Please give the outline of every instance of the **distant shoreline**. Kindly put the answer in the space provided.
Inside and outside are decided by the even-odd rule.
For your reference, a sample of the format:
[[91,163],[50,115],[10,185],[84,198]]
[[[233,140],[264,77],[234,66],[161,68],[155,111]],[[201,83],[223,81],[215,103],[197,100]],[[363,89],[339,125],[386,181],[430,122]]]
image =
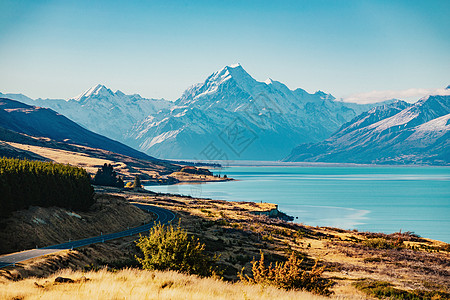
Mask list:
[[[450,168],[450,166],[446,165],[431,165],[409,164],[369,164],[347,163],[321,162],[294,162],[272,161],[243,160],[239,161],[226,161],[217,160],[213,161],[210,161],[211,165],[208,169],[220,169],[230,167],[372,167],[376,168],[383,167],[406,167],[410,168],[425,167],[445,167]],[[194,160],[185,159],[182,161],[190,162],[190,161],[194,162]],[[223,166],[219,168],[213,166],[218,164]],[[205,161],[205,167],[207,164]]]

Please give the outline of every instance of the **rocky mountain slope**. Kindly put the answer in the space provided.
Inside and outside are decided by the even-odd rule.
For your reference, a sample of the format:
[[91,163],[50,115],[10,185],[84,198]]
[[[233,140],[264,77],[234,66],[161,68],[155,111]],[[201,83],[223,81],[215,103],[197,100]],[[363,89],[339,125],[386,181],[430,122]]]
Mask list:
[[334,134],[330,138],[318,143],[303,144],[295,148],[285,160],[290,161],[305,161],[336,162],[406,164],[425,164],[446,165],[450,164],[450,96],[442,96],[437,95],[426,97],[411,105],[401,101],[375,108],[358,116],[350,122],[345,124]]

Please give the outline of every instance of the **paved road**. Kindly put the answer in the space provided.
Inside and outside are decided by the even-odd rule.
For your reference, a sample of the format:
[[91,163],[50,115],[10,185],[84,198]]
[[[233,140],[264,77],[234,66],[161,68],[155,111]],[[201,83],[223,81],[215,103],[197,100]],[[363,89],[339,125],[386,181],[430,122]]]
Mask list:
[[134,203],[134,205],[139,208],[157,214],[157,219],[147,224],[116,233],[108,234],[80,240],[64,243],[43,248],[39,248],[21,252],[5,255],[0,257],[0,268],[2,268],[23,261],[33,258],[57,252],[63,250],[76,248],[106,241],[136,234],[148,231],[158,222],[165,224],[171,221],[175,218],[175,214],[168,210],[151,205]]

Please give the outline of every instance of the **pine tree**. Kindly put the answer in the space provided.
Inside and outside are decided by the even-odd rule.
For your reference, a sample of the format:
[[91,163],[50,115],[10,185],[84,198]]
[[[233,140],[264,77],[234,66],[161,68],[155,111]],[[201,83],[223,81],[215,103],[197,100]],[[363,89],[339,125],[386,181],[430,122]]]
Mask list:
[[74,209],[87,210],[94,203],[93,194],[93,189],[90,182],[90,176],[84,169],[56,163],[2,158],[0,161],[0,189],[1,193],[0,202],[0,216],[6,216],[13,211],[27,208],[31,205],[46,207],[52,206],[56,206]]
[[94,177],[93,182],[95,185],[108,186],[123,188],[124,186],[123,180],[119,177],[118,177],[111,164],[107,164],[105,163],[102,167],[97,170],[97,172]]
[[142,186],[139,175],[136,175],[134,179],[134,182],[132,186],[134,188],[141,188]]

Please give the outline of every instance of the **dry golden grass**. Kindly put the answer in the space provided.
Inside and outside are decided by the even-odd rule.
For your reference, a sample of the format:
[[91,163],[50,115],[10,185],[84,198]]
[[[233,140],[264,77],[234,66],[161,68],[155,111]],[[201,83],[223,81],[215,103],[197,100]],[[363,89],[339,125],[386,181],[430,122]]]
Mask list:
[[142,180],[154,181],[158,181],[162,175],[166,175],[180,168],[171,164],[159,161],[152,161],[142,160],[104,150],[71,144],[63,144],[41,138],[35,138],[31,140],[36,140],[36,145],[31,142],[24,143],[8,142],[4,142],[10,146],[33,153],[39,156],[53,161],[58,163],[69,164],[84,168],[89,174],[95,174],[98,168],[106,163],[111,164],[119,175],[123,176],[124,180],[133,180],[135,175],[139,175]]
[[[201,182],[224,181],[233,180],[207,175],[193,174],[182,172],[171,172],[174,170],[178,170],[180,166],[170,165],[168,163],[156,162],[152,162],[136,159],[104,150],[71,144],[67,146],[68,150],[37,145],[26,144],[14,142],[3,142],[15,148],[33,153],[39,156],[59,163],[72,165],[84,168],[89,174],[94,175],[99,167],[105,164],[111,164],[116,172],[127,181],[133,180],[135,175],[139,175],[144,182],[151,182],[159,184],[164,181],[164,177],[168,176],[176,179],[181,182]],[[46,140],[48,143],[50,140],[42,138],[38,140]]]
[[106,163],[111,164],[117,168],[116,163],[110,160],[90,157],[86,154],[63,150],[30,145],[8,142],[12,146],[24,150],[30,151],[44,157],[56,162],[65,164],[69,164],[85,168],[88,173],[95,174],[97,168],[101,166]]
[[[332,288],[335,294],[331,297],[355,299],[363,299],[367,297],[356,289],[353,284],[356,280],[367,279],[387,281],[402,290],[441,290],[449,292],[450,256],[448,244],[424,239],[404,242],[408,245],[424,245],[419,249],[380,249],[367,247],[365,242],[374,234],[356,232],[332,228],[322,228],[290,223],[279,220],[251,214],[252,211],[260,211],[273,209],[275,205],[266,203],[232,202],[201,199],[171,195],[155,195],[139,193],[133,191],[117,192],[110,191],[107,195],[115,195],[123,197],[130,201],[144,202],[173,210],[181,220],[182,227],[205,243],[208,253],[220,255],[219,263],[225,279],[235,280],[238,272],[245,266],[247,274],[251,268],[251,260],[259,258],[261,248],[267,256],[267,262],[284,260],[293,250],[305,256],[306,267],[317,259],[326,267],[324,276],[332,279],[337,283]],[[38,262],[26,262],[22,267],[0,273],[0,278],[10,279],[25,278],[31,276],[52,274],[55,270],[63,268],[81,269],[88,264],[118,268],[132,256],[136,254],[132,236],[128,237],[126,242],[119,240],[83,248],[66,253],[65,256],[58,254]],[[158,292],[161,299],[193,298],[197,299],[208,298],[231,299],[257,299],[290,297],[280,291],[279,295],[269,296],[254,294],[241,289],[239,285],[224,283],[224,287],[218,288],[223,294],[215,294],[214,290],[206,289],[194,297],[194,292],[186,292],[187,296],[172,296],[173,290],[178,288],[178,279],[168,279],[174,282],[173,287],[161,289],[162,281],[153,281],[147,284],[153,287],[147,291],[150,299],[157,298]],[[117,297],[104,294],[106,298],[126,298],[118,292]],[[194,289],[188,284],[183,283],[185,289]],[[228,285],[236,294],[228,294]],[[260,292],[261,287],[252,287],[255,291]],[[137,286],[132,289],[140,292],[141,287]],[[71,284],[78,289],[82,284]],[[81,277],[81,273],[77,273],[74,279]],[[45,280],[37,283],[45,286]],[[132,299],[129,294],[126,299]],[[53,286],[48,289],[57,289]],[[187,281],[181,277],[182,282]]]
[[[226,269],[224,277],[228,279],[235,279],[234,274],[245,266],[248,271],[251,267],[250,261],[254,258],[259,259],[259,249],[269,256],[286,259],[292,250],[307,256],[306,262],[313,263],[317,258],[326,266],[325,277],[334,278],[336,284],[332,289],[337,296],[352,297],[356,294],[363,295],[351,284],[356,280],[367,278],[389,282],[399,289],[428,289],[433,286],[449,291],[448,276],[450,272],[450,252],[446,250],[437,251],[435,247],[445,247],[445,243],[421,238],[419,242],[405,242],[405,245],[423,244],[424,248],[414,250],[406,248],[400,249],[376,249],[365,246],[368,234],[334,228],[314,227],[286,222],[261,216],[252,215],[251,211],[262,211],[274,208],[274,204],[243,202],[231,202],[216,200],[199,199],[169,195],[142,196],[129,194],[124,196],[131,201],[140,201],[162,206],[178,213],[183,227],[200,238],[212,252],[220,255],[220,262]],[[426,247],[432,247],[428,251]]]
[[[85,273],[66,270],[61,271],[47,278],[30,278],[19,281],[0,281],[0,299],[228,299],[327,299],[305,292],[280,290],[273,287],[268,287],[239,283],[229,283],[213,278],[200,278],[196,276],[191,276],[169,271],[165,272],[130,269],[125,269],[114,273],[103,270],[96,272],[89,272]],[[55,278],[59,276],[74,279],[75,283],[54,283]]]

